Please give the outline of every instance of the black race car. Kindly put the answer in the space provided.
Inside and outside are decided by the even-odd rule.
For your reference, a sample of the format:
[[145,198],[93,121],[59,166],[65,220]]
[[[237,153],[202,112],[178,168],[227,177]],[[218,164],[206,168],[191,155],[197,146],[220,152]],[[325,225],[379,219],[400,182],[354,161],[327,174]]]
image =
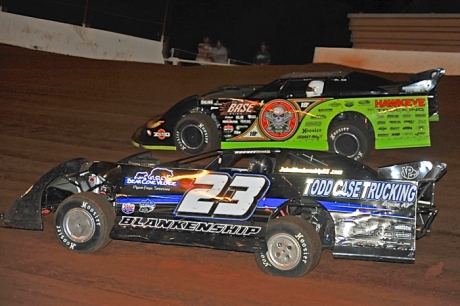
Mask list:
[[254,253],[257,264],[266,274],[290,277],[299,277],[311,271],[319,261],[323,247],[332,249],[335,257],[403,262],[414,262],[416,246],[415,240],[427,234],[438,210],[434,204],[434,183],[446,172],[446,165],[440,162],[420,161],[383,167],[376,171],[361,163],[337,154],[317,151],[277,149],[215,151],[162,164],[148,151],[128,157],[118,162],[90,162],[81,158],[68,161],[56,167],[42,177],[21,197],[14,201],[0,220],[0,226],[29,229],[42,229],[42,214],[55,212],[55,232],[61,244],[74,252],[91,253],[102,249],[113,239],[195,246]]
[[406,82],[396,82],[370,74],[354,71],[335,71],[290,73],[265,86],[225,86],[201,97],[191,96],[179,102],[164,114],[157,116],[138,128],[132,136],[132,141],[135,146],[151,150],[181,150],[190,154],[197,154],[219,148],[226,149],[271,148],[309,149],[335,152],[360,161],[368,154],[371,147],[381,149],[423,147],[430,145],[430,121],[439,121],[436,86],[445,73],[444,69],[437,68],[411,75]]

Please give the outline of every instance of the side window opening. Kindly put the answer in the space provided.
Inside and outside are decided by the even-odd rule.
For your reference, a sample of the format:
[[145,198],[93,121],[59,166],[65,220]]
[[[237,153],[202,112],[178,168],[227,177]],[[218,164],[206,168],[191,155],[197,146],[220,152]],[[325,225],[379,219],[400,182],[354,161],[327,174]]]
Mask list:
[[280,93],[280,98],[287,98],[285,99],[294,98],[306,98],[307,96],[307,88],[308,80],[291,80],[291,81],[287,83],[283,89],[281,95]]
[[314,167],[323,167],[328,166],[327,164],[317,159],[312,155],[310,155],[303,153],[294,154],[290,153],[286,158],[282,166],[289,167],[307,168]]
[[342,79],[336,78],[338,79],[332,79],[328,82],[327,91],[327,95],[338,96],[354,96],[374,94],[379,93],[383,93],[383,90],[371,87],[366,84],[362,84],[353,80],[346,79]]
[[215,170],[235,172],[245,172],[265,174],[269,174],[274,171],[275,163],[275,157],[270,154],[224,154],[220,160],[218,169],[213,169]]
[[260,90],[257,91],[247,97],[247,99],[262,100],[266,99],[267,100],[268,100],[276,98],[279,93],[283,88],[285,83],[283,82],[285,81],[276,81],[269,85],[268,85]]

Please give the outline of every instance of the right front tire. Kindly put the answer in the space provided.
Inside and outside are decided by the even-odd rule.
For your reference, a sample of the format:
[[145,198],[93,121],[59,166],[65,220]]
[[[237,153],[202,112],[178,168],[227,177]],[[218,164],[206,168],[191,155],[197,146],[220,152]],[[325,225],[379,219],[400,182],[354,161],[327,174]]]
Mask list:
[[215,123],[208,115],[195,113],[194,114],[190,114],[181,119],[176,125],[174,131],[174,141],[177,148],[190,155],[203,153],[203,152],[215,150],[219,147],[219,134]]
[[294,278],[303,276],[312,270],[318,263],[321,255],[322,247],[319,236],[312,225],[307,221],[299,217],[291,216],[286,216],[275,219],[269,222],[266,232],[267,249],[267,253],[255,253],[255,259],[258,266],[263,272],[269,275],[288,277]]
[[111,242],[109,235],[114,224],[116,215],[114,209],[110,203],[104,196],[90,192],[75,194],[64,200],[58,207],[55,218],[55,232],[61,244],[65,247],[75,252],[82,253],[92,253],[102,249]]
[[331,151],[355,160],[363,160],[368,154],[370,150],[370,138],[364,125],[352,120],[348,120],[344,121],[341,121],[331,126],[328,131],[328,139],[329,151]]

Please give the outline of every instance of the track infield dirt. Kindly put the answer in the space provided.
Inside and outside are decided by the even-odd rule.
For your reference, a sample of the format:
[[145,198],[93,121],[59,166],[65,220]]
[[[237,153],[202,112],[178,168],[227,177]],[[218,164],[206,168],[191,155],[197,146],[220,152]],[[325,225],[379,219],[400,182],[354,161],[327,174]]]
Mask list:
[[[44,217],[44,231],[34,231],[0,228],[0,305],[291,305],[460,305],[460,236],[459,223],[460,209],[456,200],[459,193],[460,180],[456,175],[459,171],[460,133],[457,121],[460,116],[460,77],[450,76],[448,72],[439,85],[440,122],[431,123],[432,146],[428,148],[372,151],[365,162],[373,167],[416,160],[437,160],[448,164],[448,172],[436,185],[436,203],[439,213],[433,224],[431,235],[418,240],[415,264],[406,264],[334,259],[330,250],[325,250],[317,267],[305,277],[293,279],[266,276],[258,269],[252,254],[197,248],[119,241],[114,241],[99,253],[83,255],[70,252],[60,245],[53,231],[53,214]],[[10,203],[26,191],[38,178],[63,161],[78,157],[94,160],[115,161],[140,150],[131,145],[130,137],[136,128],[154,115],[162,113],[179,100],[194,94],[202,94],[218,86],[229,84],[263,84],[292,71],[333,70],[343,68],[335,65],[314,64],[298,66],[234,67],[191,67],[91,60],[0,45],[0,203],[0,213],[5,212]],[[156,154],[162,161],[180,157],[180,153],[166,151]],[[408,75],[375,73],[396,80],[405,80]]]

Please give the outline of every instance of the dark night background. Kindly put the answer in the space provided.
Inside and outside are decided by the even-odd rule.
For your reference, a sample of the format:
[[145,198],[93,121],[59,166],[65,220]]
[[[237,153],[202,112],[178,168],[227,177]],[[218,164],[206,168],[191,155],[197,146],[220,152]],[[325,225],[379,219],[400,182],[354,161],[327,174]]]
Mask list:
[[242,1],[204,0],[0,0],[3,11],[78,25],[84,24],[89,27],[150,39],[159,40],[164,32],[169,48],[177,48],[195,53],[204,36],[209,36],[213,42],[220,39],[230,51],[230,58],[250,63],[261,42],[266,42],[272,55],[272,64],[304,64],[312,62],[314,47],[351,47],[348,13],[460,13],[460,2],[456,0],[305,0],[287,0],[276,3],[259,0]]

